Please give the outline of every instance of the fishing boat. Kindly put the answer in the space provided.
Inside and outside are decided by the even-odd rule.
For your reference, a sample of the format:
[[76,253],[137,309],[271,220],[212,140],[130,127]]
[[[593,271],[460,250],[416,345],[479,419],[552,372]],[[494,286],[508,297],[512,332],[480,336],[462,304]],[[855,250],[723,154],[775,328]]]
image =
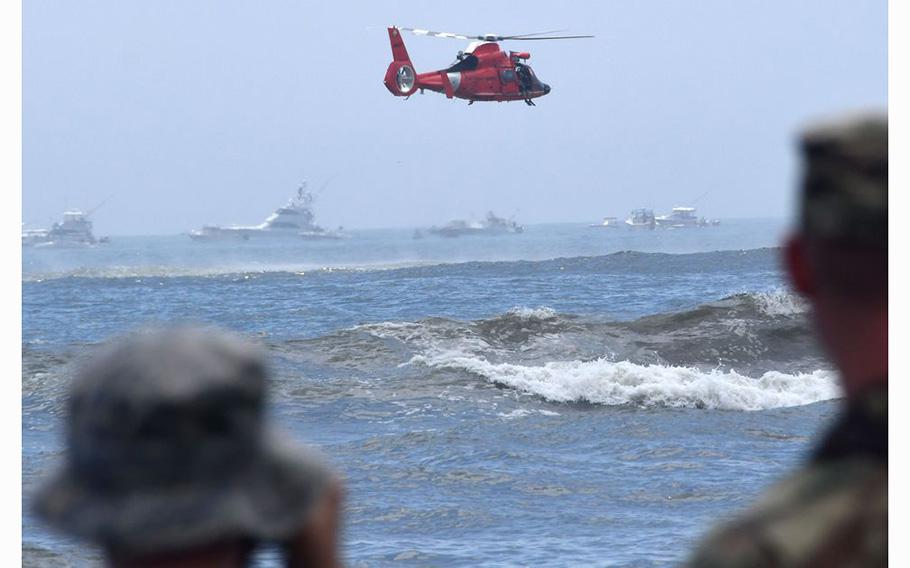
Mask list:
[[310,240],[339,239],[343,237],[343,232],[327,230],[316,224],[313,209],[315,197],[307,188],[307,183],[303,182],[298,188],[297,194],[290,199],[287,204],[277,209],[260,224],[253,226],[227,226],[207,225],[189,233],[190,238],[199,241],[226,240],[248,240],[252,238],[278,237],[299,238]]

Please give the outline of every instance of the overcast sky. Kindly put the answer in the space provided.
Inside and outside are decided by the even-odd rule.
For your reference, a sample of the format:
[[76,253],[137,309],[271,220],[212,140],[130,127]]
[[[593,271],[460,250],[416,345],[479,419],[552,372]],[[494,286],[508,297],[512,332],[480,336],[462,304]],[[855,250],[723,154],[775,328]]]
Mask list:
[[[317,221],[326,226],[373,227],[431,225],[492,210],[525,223],[595,220],[646,205],[662,212],[675,205],[696,205],[708,217],[778,217],[790,215],[795,172],[793,134],[806,119],[856,107],[883,107],[887,102],[887,3],[883,0],[709,1],[471,2],[239,2],[227,0],[96,1],[43,0],[23,2],[23,220],[33,226],[47,225],[67,207],[90,209],[113,195],[94,215],[97,234],[174,234],[206,224],[257,223],[287,200],[303,178],[316,186],[332,179],[317,203]],[[505,49],[529,50],[536,75],[554,89],[533,108],[520,103],[468,103],[429,92],[406,101],[392,97],[381,83],[391,57],[386,27],[390,24],[464,33],[523,33],[562,28],[598,36],[593,40],[505,43]],[[404,39],[418,72],[446,67],[466,42],[409,36]]]

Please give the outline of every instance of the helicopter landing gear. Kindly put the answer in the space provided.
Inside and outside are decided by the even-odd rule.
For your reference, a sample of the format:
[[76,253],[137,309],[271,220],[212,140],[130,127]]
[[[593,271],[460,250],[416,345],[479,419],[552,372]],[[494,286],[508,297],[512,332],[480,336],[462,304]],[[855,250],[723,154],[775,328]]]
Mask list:
[[523,101],[529,106],[536,106],[532,99],[528,98]]
[[473,104],[474,102],[474,100],[469,100],[468,103],[469,106]]

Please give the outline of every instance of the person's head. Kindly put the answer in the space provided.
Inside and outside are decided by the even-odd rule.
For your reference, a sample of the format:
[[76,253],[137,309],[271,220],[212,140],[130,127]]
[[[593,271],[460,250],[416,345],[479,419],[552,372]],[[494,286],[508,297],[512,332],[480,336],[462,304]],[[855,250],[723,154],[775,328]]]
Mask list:
[[318,458],[271,432],[265,422],[266,368],[259,350],[236,338],[213,329],[179,328],[137,332],[101,347],[88,359],[72,383],[67,409],[65,462],[35,495],[33,504],[37,515],[63,531],[100,545],[115,565],[243,564],[256,542],[293,542],[332,482],[331,473]]
[[810,302],[822,342],[841,371],[848,395],[870,384],[887,380],[888,223],[887,212],[888,158],[888,137],[887,116],[883,114],[858,114],[816,125],[806,130],[801,137],[803,173],[800,201],[801,210],[798,228],[785,247],[786,265],[794,288]]

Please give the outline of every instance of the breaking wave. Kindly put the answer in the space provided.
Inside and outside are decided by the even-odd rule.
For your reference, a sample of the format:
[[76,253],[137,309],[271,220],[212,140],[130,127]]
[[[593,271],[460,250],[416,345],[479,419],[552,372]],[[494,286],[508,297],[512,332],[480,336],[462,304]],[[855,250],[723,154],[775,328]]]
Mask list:
[[556,311],[548,307],[532,308],[517,306],[507,311],[504,317],[512,317],[524,321],[550,319],[556,318],[558,314]]
[[[285,368],[291,390],[301,371],[344,381],[361,381],[381,377],[389,383],[379,389],[425,391],[439,385],[464,385],[481,380],[555,402],[581,402],[608,406],[625,405],[754,410],[807,404],[840,396],[834,375],[815,342],[802,301],[784,291],[738,294],[686,310],[625,321],[612,321],[561,313],[549,307],[514,307],[493,317],[471,321],[434,317],[415,321],[381,322],[361,325],[310,338],[264,342]],[[43,406],[60,398],[65,380],[65,369],[76,354],[47,351],[42,345],[23,346],[23,392],[27,408]]]
[[755,376],[773,370],[791,373],[807,373],[826,366],[806,317],[806,308],[799,299],[785,291],[739,294],[678,312],[649,316],[629,321],[599,320],[561,313],[547,307],[515,307],[497,316],[468,322],[445,318],[429,318],[412,322],[385,322],[363,325],[309,341],[312,350],[347,351],[366,348],[375,350],[374,355],[391,351],[408,356],[450,352],[466,354],[497,363],[541,364],[556,360],[590,360],[602,358],[639,364],[678,367],[718,368]]
[[492,318],[470,322],[461,322],[439,318],[404,324],[377,324],[357,328],[385,340],[394,339],[411,348],[407,365],[465,373],[501,387],[511,388],[555,402],[582,402],[608,406],[625,405],[754,410],[803,405],[841,396],[835,375],[820,353],[806,319],[806,306],[796,297],[784,291],[739,294],[679,312],[650,316],[630,321],[593,321],[545,308],[515,308]]
[[457,369],[479,376],[490,382],[560,403],[583,402],[607,406],[632,405],[643,407],[678,407],[751,411],[805,405],[842,396],[833,372],[823,370],[793,374],[769,371],[756,378],[745,376],[733,371],[702,371],[695,368],[637,364],[626,361],[614,362],[608,360],[552,362],[537,367],[505,363],[495,364],[479,358],[455,354],[439,354],[434,356],[415,356],[410,362],[436,368]]
[[800,297],[788,292],[778,290],[778,291],[754,293],[750,295],[753,301],[760,311],[767,315],[772,317],[801,315],[808,312],[808,304]]

